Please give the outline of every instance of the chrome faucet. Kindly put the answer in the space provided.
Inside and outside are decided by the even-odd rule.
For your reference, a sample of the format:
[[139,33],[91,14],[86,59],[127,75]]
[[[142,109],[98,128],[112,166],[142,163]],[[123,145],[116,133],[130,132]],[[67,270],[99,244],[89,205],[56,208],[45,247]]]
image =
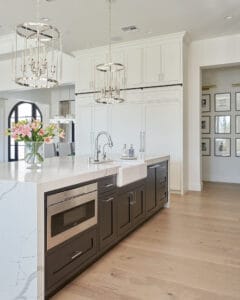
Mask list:
[[99,156],[101,152],[99,145],[99,140],[100,136],[105,135],[107,138],[108,142],[104,145],[103,150],[103,160],[107,159],[106,158],[106,154],[105,147],[108,146],[111,148],[113,147],[113,142],[111,137],[109,133],[105,131],[100,131],[102,132],[99,132],[95,140],[94,158],[94,162],[99,162],[100,160],[99,161]]

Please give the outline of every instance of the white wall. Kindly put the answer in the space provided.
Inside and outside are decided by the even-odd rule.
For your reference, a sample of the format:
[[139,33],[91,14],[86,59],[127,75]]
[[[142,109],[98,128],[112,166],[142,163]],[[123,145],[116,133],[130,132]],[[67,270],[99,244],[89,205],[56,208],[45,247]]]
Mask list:
[[201,67],[225,65],[240,63],[240,35],[231,35],[233,36],[228,36],[192,42],[189,49],[188,84],[188,158],[188,188],[191,190],[201,190],[202,179],[201,172],[201,167],[202,163],[201,160],[200,139],[201,141],[200,122],[201,111],[200,109],[201,87]]
[[[240,91],[240,87],[232,87],[232,83],[240,83],[240,67],[230,67],[226,68],[222,68],[203,70],[202,75],[202,82],[203,86],[212,85],[216,85],[216,87],[212,88],[208,91],[203,91],[203,94],[211,94],[211,112],[207,112],[202,114],[211,117],[211,134],[203,134],[202,137],[211,138],[211,156],[202,156],[202,173],[204,181],[212,181],[236,183],[240,183],[240,158],[235,156],[235,138],[240,138],[240,134],[235,134],[235,115],[240,115],[240,111],[235,111],[235,93]],[[214,139],[215,137],[231,138],[231,157],[218,157],[214,156]],[[231,134],[219,135],[214,134],[215,130],[214,125],[214,115],[231,115]],[[214,112],[214,97],[215,93],[231,93],[231,112]]]

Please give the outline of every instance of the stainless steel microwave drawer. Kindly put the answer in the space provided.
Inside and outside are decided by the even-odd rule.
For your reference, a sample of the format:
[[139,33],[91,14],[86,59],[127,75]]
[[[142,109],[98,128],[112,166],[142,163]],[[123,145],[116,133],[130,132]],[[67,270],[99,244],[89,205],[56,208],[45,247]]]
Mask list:
[[46,258],[46,288],[47,290],[53,286],[61,285],[71,277],[75,273],[81,271],[81,266],[85,264],[90,258],[94,258],[97,252],[97,232],[96,228],[95,228],[82,233],[65,243],[58,246],[53,250],[48,252]]

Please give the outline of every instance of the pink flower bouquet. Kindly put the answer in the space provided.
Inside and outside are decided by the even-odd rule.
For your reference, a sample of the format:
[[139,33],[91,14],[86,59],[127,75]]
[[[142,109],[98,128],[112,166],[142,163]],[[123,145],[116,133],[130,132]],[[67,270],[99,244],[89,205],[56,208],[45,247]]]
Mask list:
[[7,130],[7,135],[11,136],[16,142],[21,142],[21,141],[25,142],[25,161],[30,165],[29,168],[34,169],[40,167],[43,160],[43,143],[52,143],[55,136],[59,136],[60,138],[64,138],[64,131],[56,126],[55,124],[51,124],[44,128],[42,123],[38,120],[34,120],[30,122],[26,120],[13,123],[11,128]]
[[59,136],[60,138],[64,138],[64,131],[56,126],[56,124],[52,124],[48,125],[44,130],[42,122],[38,121],[39,120],[34,120],[30,122],[26,120],[22,120],[24,121],[19,121],[18,123],[14,123],[12,124],[12,128],[8,129],[7,134],[11,136],[16,142],[22,141],[27,142],[39,142],[52,143],[55,136]]

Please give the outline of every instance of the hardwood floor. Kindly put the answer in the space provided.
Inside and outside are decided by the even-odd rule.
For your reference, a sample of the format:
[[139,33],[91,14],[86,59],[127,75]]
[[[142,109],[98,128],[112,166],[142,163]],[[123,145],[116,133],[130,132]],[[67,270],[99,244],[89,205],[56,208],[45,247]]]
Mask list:
[[183,197],[174,195],[172,197],[170,209],[165,209],[127,238],[52,298],[52,300],[88,300],[92,299],[103,300],[125,299],[134,300],[139,299],[150,300],[187,299],[210,300],[233,300],[240,299],[240,185],[205,183],[203,193],[189,193]]

